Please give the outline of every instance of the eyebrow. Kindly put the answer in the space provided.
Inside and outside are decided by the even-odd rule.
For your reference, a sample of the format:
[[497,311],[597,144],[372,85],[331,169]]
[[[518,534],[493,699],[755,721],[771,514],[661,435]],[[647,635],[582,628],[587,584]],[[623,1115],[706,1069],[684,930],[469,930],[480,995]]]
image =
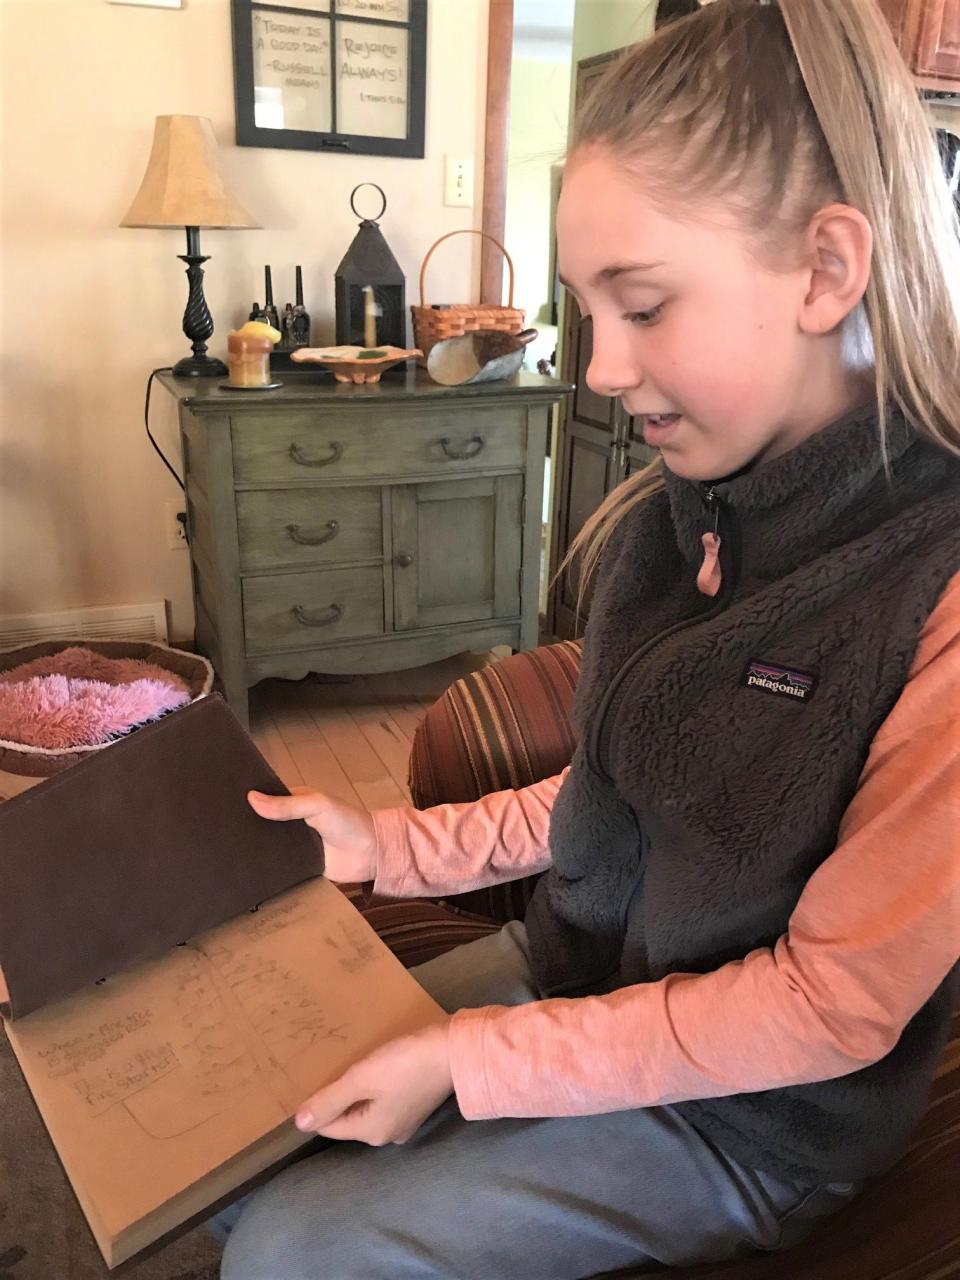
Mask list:
[[[666,264],[662,262],[647,262],[635,261],[612,264],[598,271],[594,276],[590,284],[594,287],[603,283],[611,281],[623,275],[638,272],[649,271]],[[570,289],[574,289],[573,285],[561,274],[559,278],[561,284]]]

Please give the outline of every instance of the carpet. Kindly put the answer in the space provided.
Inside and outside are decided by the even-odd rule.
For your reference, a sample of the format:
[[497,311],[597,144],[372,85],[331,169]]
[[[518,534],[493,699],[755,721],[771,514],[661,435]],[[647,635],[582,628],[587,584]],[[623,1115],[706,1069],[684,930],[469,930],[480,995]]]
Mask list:
[[[0,1280],[106,1280],[111,1274],[102,1259],[44,1129],[5,1036],[0,1031]],[[218,1280],[220,1247],[201,1226],[163,1248],[160,1252],[122,1270],[122,1280]]]

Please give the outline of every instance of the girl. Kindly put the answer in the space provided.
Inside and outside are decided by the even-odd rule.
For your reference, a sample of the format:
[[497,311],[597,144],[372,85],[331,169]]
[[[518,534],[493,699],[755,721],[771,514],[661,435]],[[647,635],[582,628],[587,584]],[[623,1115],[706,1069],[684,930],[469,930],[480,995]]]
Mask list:
[[714,1261],[794,1243],[898,1157],[922,1111],[956,988],[960,787],[960,305],[960,253],[931,130],[874,0],[720,0],[629,51],[580,115],[566,169],[557,227],[562,274],[594,329],[589,385],[640,419],[658,461],[610,495],[575,544],[594,586],[576,709],[581,744],[564,776],[467,805],[361,814],[318,794],[250,800],[264,818],[308,820],[325,838],[328,875],[397,896],[442,895],[545,870],[525,919],[413,971],[450,1016],[442,1024],[383,1046],[304,1104],[299,1126],[345,1142],[291,1167],[243,1207],[223,1257],[223,1280],[303,1280],[307,1277],[572,1280],[621,1267]]

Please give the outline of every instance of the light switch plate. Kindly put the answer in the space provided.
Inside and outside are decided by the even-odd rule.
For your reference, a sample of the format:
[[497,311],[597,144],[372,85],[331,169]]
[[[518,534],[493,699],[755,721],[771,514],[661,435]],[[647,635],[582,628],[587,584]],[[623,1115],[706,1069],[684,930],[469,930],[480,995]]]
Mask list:
[[445,160],[444,193],[444,204],[448,207],[472,207],[474,200],[474,166],[473,157],[454,156],[446,155]]

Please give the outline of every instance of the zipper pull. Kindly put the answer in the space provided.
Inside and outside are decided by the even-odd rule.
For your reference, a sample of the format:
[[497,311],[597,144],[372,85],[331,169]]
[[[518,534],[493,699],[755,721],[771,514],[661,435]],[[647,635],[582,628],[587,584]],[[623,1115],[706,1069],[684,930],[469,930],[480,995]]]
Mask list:
[[721,544],[719,533],[720,508],[721,504],[713,486],[704,495],[704,502],[712,528],[703,534],[701,539],[704,551],[704,558],[697,576],[697,587],[702,594],[712,598],[718,596],[722,583],[722,571],[719,556]]

